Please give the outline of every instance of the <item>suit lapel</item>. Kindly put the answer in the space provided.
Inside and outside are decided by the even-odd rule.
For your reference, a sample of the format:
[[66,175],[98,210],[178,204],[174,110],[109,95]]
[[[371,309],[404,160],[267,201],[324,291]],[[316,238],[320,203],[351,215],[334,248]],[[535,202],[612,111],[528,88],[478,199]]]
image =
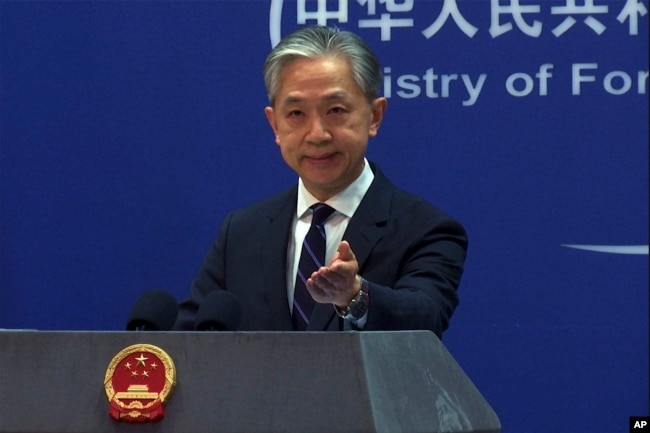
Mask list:
[[352,218],[344,234],[343,239],[348,241],[359,263],[360,273],[362,273],[366,262],[372,251],[377,243],[383,235],[382,228],[390,216],[390,208],[392,200],[392,194],[394,187],[383,175],[379,169],[372,165],[375,176],[374,180]]

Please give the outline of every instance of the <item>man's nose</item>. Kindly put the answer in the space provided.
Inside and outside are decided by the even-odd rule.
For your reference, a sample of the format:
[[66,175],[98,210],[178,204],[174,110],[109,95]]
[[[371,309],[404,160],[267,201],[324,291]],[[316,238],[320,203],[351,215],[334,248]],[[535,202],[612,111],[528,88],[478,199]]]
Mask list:
[[309,123],[308,138],[310,141],[318,143],[330,140],[332,136],[328,126],[324,119],[320,116],[313,116]]

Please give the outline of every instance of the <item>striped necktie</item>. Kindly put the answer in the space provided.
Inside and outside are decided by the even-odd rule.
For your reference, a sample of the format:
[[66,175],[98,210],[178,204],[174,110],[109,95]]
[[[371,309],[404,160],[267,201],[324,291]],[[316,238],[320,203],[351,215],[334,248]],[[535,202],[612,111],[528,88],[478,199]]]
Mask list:
[[295,330],[304,330],[307,328],[315,302],[307,290],[306,286],[306,282],[313,272],[324,265],[326,252],[326,236],[324,224],[327,219],[335,210],[324,203],[318,203],[310,207],[313,211],[312,222],[309,230],[303,242],[296,279],[293,304],[293,325]]

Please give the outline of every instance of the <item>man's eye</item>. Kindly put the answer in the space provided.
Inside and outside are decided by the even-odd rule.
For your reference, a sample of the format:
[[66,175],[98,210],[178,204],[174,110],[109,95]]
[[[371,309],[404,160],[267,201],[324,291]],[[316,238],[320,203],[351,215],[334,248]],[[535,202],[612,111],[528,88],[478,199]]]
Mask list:
[[332,114],[341,114],[345,112],[345,109],[342,107],[333,107],[328,111]]
[[305,114],[301,111],[297,110],[293,110],[288,113],[288,117],[301,117]]

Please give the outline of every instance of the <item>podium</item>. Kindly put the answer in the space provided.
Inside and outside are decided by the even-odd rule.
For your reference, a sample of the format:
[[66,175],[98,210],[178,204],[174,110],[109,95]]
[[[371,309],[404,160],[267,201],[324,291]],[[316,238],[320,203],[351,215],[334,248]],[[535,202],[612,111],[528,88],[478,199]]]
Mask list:
[[[119,433],[123,432],[226,433],[312,433],[393,433],[464,432],[499,433],[501,428],[498,417],[436,336],[428,331],[315,333],[307,332],[140,332],[0,331],[0,433]],[[173,359],[176,372],[176,384],[165,406],[165,415],[161,421],[135,424],[118,421],[109,416],[109,401],[104,388],[105,374],[112,359],[127,347],[141,343],[157,346]]]

